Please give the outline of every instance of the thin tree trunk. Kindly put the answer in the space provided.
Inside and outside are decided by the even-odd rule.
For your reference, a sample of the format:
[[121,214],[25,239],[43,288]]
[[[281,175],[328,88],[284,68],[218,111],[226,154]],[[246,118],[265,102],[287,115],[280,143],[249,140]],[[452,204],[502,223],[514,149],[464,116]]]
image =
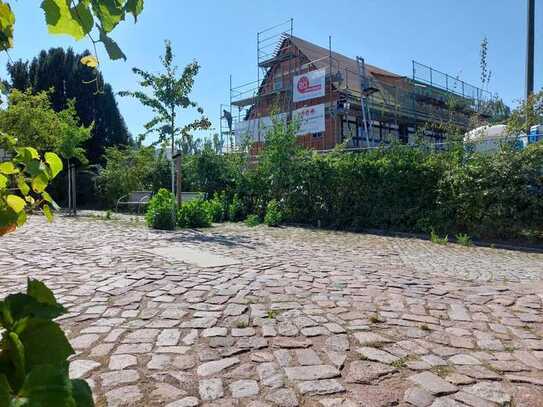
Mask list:
[[67,190],[68,196],[68,214],[71,215],[72,205],[72,189],[71,180],[72,182],[71,175],[71,166],[69,158],[67,161],[68,167],[67,177],[68,185],[68,192]]

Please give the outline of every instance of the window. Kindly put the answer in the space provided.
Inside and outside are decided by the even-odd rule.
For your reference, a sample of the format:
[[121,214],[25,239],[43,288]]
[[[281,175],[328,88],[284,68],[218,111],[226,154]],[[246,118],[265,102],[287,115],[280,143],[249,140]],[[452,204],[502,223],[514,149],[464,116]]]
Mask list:
[[279,91],[283,89],[283,80],[282,76],[276,76],[274,79],[273,86],[273,90],[275,91]]

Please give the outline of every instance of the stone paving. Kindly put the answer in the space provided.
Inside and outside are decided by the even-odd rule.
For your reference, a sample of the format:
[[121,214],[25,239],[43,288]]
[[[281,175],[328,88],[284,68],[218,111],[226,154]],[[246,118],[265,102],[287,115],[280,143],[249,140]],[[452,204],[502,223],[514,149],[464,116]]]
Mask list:
[[[0,296],[24,288],[27,275],[44,280],[70,310],[61,321],[77,354],[71,364],[71,375],[90,380],[98,406],[154,406],[185,407],[201,405],[232,406],[311,406],[334,407],[367,406],[543,406],[543,254],[448,245],[443,247],[422,240],[288,228],[250,228],[240,225],[224,225],[203,231],[158,232],[149,230],[134,222],[57,218],[53,226],[33,217],[26,227],[0,240]],[[176,246],[207,251],[236,260],[236,264],[217,267],[199,267],[151,253],[153,249]]]

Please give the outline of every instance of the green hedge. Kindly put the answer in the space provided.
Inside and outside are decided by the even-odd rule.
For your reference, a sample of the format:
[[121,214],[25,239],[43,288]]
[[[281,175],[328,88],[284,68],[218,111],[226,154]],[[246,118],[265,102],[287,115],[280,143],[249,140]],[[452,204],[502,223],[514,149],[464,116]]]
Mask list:
[[[498,153],[473,153],[460,144],[451,146],[448,151],[435,151],[431,148],[396,145],[358,153],[338,152],[322,155],[299,148],[291,132],[276,129],[268,134],[267,143],[257,163],[242,154],[217,155],[210,162],[218,167],[206,173],[193,172],[188,176],[192,179],[204,178],[207,185],[221,185],[222,189],[214,190],[216,211],[225,219],[236,221],[244,219],[248,214],[255,214],[264,220],[268,203],[273,200],[280,203],[282,222],[316,225],[347,230],[386,229],[397,231],[449,234],[466,233],[473,237],[509,239],[529,237],[543,240],[543,143],[538,143],[519,151],[505,144]],[[219,173],[218,168],[222,170],[219,182],[210,181],[213,174]]]

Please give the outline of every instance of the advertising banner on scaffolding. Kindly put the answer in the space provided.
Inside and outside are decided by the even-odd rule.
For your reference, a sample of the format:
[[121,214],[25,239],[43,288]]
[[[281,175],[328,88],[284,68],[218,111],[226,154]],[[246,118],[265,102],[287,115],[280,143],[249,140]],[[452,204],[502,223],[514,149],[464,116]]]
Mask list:
[[[267,116],[257,119],[246,120],[235,123],[234,127],[235,139],[236,145],[241,145],[250,142],[264,142],[268,132],[273,126],[273,120],[271,116]],[[276,120],[283,122],[285,122],[287,116],[286,113],[281,113],[275,116]]]
[[299,130],[297,131],[297,135],[311,134],[320,133],[325,131],[325,104],[318,104],[320,105],[309,106],[295,110],[293,112],[293,119],[299,122]]
[[312,99],[324,96],[325,94],[325,69],[320,69],[300,75],[294,76],[293,81],[293,101],[298,102]]

